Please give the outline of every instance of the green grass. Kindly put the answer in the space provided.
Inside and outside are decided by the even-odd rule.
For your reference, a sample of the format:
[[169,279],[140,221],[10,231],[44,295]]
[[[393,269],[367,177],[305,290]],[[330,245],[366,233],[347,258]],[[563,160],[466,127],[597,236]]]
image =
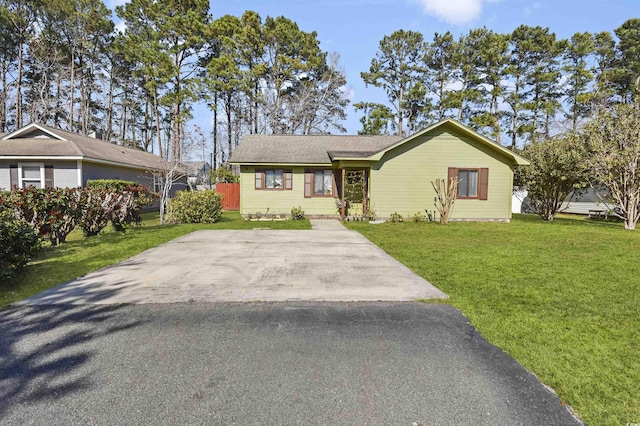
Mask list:
[[555,390],[563,401],[572,406],[585,422],[594,425],[621,425],[640,422],[640,232],[625,231],[620,223],[561,217],[550,223],[533,216],[516,215],[511,223],[451,223],[446,226],[434,223],[390,223],[379,225],[349,222],[348,227],[358,231],[426,279],[450,295],[449,303],[461,310],[488,341],[503,349]]
[[0,308],[100,268],[114,264],[150,248],[197,230],[208,229],[249,229],[258,228],[281,229],[311,229],[310,222],[306,220],[296,221],[244,221],[237,212],[224,212],[220,221],[214,224],[159,225],[158,213],[148,213],[143,215],[143,226],[134,228],[124,233],[108,230],[95,237],[85,238],[79,229],[74,230],[68,237],[67,242],[56,247],[45,247],[30,264],[14,284],[0,288]]

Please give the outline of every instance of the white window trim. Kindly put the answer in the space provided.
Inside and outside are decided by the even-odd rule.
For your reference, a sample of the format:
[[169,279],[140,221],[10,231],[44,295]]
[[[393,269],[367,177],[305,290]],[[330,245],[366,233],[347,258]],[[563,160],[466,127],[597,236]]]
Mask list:
[[28,163],[18,163],[18,187],[24,190],[23,177],[23,167],[36,167],[36,166],[40,168],[40,187],[45,189],[45,172],[44,163],[40,162],[32,162]]

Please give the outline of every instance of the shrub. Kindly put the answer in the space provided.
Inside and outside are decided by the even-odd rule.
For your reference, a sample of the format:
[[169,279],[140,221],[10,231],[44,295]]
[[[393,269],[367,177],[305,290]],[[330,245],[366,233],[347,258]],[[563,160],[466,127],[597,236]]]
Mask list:
[[367,219],[371,221],[375,220],[377,216],[377,213],[375,209],[370,206],[367,207],[366,215]]
[[170,200],[169,207],[169,220],[173,222],[186,223],[213,223],[218,222],[222,214],[222,195],[212,190],[206,190],[202,191],[180,191]]
[[403,222],[403,216],[400,214],[396,212],[395,212],[390,215],[391,222]]
[[119,231],[123,231],[127,227],[132,224],[141,225],[141,218],[140,213],[143,208],[149,206],[158,199],[158,194],[154,193],[147,187],[143,185],[137,185],[125,188],[125,190],[119,192],[119,202],[114,208],[111,218],[112,223],[115,229]]
[[81,209],[80,224],[83,230],[84,235],[88,237],[97,235],[103,228],[107,226],[113,215],[114,210],[118,204],[122,195],[104,189],[94,188],[84,188],[80,193],[80,201]]
[[97,179],[95,180],[88,180],[86,186],[87,188],[96,189],[101,189],[114,192],[120,192],[125,190],[130,187],[135,187],[140,185],[134,181],[128,181],[116,179]]
[[296,207],[293,207],[291,211],[291,219],[294,220],[303,220],[305,217],[305,213],[301,208],[300,206]]
[[52,188],[48,190],[49,203],[50,207],[49,214],[49,239],[53,246],[66,241],[67,236],[75,227],[81,216],[81,207],[80,200],[82,188]]
[[39,189],[32,186],[25,189],[15,188],[7,194],[4,202],[12,207],[17,218],[27,223],[37,235],[50,241],[53,246],[65,241],[67,236],[75,227],[80,215],[79,196],[79,189],[59,188],[49,188]]
[[419,212],[416,212],[415,214],[411,216],[411,219],[412,221],[417,223],[418,222],[424,221],[426,218],[426,216]]
[[140,213],[141,209],[152,204],[157,200],[158,195],[145,186],[133,181],[128,181],[112,179],[105,179],[101,180],[89,180],[87,183],[87,189],[107,191],[117,196],[114,199],[115,204],[112,209],[112,213],[110,219],[115,229],[119,231],[123,231],[131,224],[140,225],[141,221]]
[[0,206],[0,283],[5,283],[10,281],[27,263],[40,247],[40,240],[31,226],[22,220],[17,218],[15,209],[8,209]]

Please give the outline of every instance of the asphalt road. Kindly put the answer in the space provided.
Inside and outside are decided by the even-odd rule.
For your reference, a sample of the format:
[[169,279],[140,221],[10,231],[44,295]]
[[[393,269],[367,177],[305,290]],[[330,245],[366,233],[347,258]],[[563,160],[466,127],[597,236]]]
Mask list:
[[290,303],[43,306],[13,307],[0,312],[0,424],[128,424],[247,424],[478,425],[573,425],[577,423],[555,395],[548,391],[534,376],[500,350],[484,341],[461,313],[450,306],[414,303]]

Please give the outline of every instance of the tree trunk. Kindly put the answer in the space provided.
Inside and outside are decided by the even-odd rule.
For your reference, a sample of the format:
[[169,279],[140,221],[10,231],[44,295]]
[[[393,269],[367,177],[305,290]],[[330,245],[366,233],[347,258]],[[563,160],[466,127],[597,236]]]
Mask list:
[[73,112],[74,114],[74,105],[75,83],[75,53],[72,48],[71,56],[70,67],[70,85],[69,110],[67,115],[68,119],[67,127],[69,131],[75,131]]
[[157,88],[154,88],[153,93],[153,100],[154,104],[153,105],[156,125],[156,129],[158,149],[159,156],[162,158],[165,158],[163,149],[162,144],[162,138],[160,124],[159,109],[158,105],[157,92]]
[[0,104],[0,133],[6,133],[7,111],[7,103],[8,95],[6,74],[7,74],[5,65],[1,67],[0,72],[2,73],[1,77],[2,85],[2,95],[1,93],[2,101]]
[[218,131],[217,112],[218,94],[217,89],[214,94],[213,125],[213,162],[212,166],[214,171],[217,170],[218,145]]
[[142,134],[143,146],[144,150],[148,152],[151,144],[152,138],[150,134],[150,127],[151,129],[149,106],[150,108],[150,96],[149,92],[145,88],[145,106],[144,121],[142,129]]
[[403,100],[403,89],[401,86],[398,101],[398,110],[397,108],[398,116],[398,136],[402,137],[404,136],[403,125],[403,110],[402,106]]
[[114,74],[113,63],[112,65],[109,81],[108,92],[108,104],[107,109],[106,130],[105,139],[110,142],[112,138],[113,128],[113,119],[114,97],[113,93],[114,89]]
[[20,42],[18,48],[18,64],[16,84],[16,127],[20,129],[23,125],[22,108],[22,88],[23,66],[23,57],[24,43]]
[[227,92],[226,107],[227,131],[228,148],[227,157],[227,162],[230,157],[232,153],[233,149],[232,138],[233,129],[232,122],[232,113],[231,109],[232,105],[232,97],[233,95],[231,91]]

